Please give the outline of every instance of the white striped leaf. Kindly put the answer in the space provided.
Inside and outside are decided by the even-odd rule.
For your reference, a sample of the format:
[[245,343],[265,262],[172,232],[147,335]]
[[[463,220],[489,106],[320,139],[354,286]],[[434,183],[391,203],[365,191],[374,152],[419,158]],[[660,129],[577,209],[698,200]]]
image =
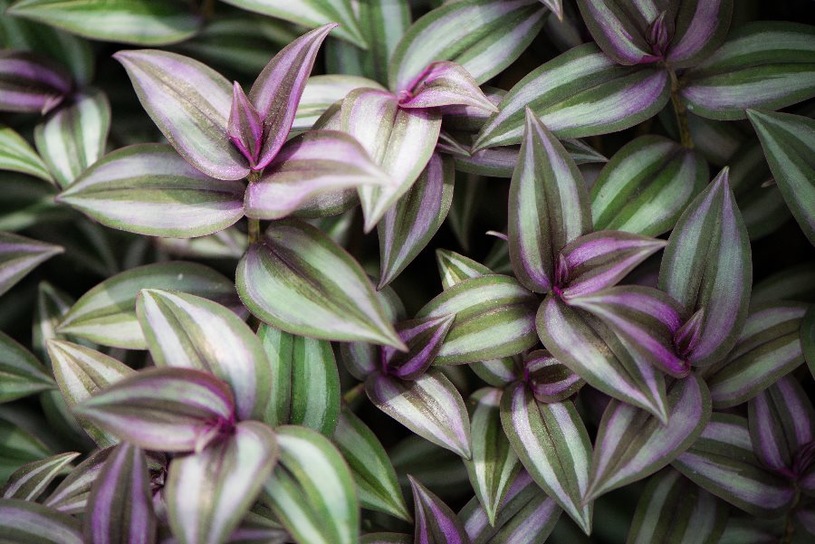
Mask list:
[[49,116],[46,121],[35,128],[34,137],[37,149],[59,186],[65,188],[72,184],[86,168],[92,165],[104,154],[110,125],[110,107],[107,97],[101,90],[89,89],[73,96],[57,110]]
[[613,399],[604,412],[595,442],[594,457],[592,461],[591,480],[585,499],[592,500],[614,489],[645,478],[666,466],[691,446],[702,433],[711,415],[711,404],[709,392],[703,380],[692,373],[689,377],[675,381],[669,386],[667,395],[668,419],[665,425],[652,415],[644,411]]
[[366,88],[381,90],[386,90],[378,82],[364,77],[342,74],[312,75],[307,81],[297,108],[291,132],[298,132],[311,129],[317,120],[321,116],[333,105],[344,98],[352,91],[357,89]]
[[720,120],[745,119],[747,108],[776,110],[815,96],[815,27],[790,22],[756,21],[741,26],[729,35],[727,40],[715,53],[700,64],[684,73],[681,95],[686,102],[688,110],[700,116]]
[[414,499],[415,520],[414,529],[414,543],[451,544],[469,544],[469,538],[462,523],[453,511],[437,496],[431,492],[412,476],[408,476]]
[[[576,394],[586,383],[567,367],[558,361],[545,350],[534,350],[524,356],[523,365],[523,374],[528,377],[526,383],[536,400],[542,403],[553,403],[562,402]],[[511,367],[513,375],[518,371]]]
[[802,364],[804,359],[799,331],[808,306],[802,303],[786,302],[757,304],[752,308],[736,345],[727,356],[726,360],[712,368],[706,379],[710,389],[714,405],[718,409],[734,407],[747,401]]
[[87,541],[102,544],[132,543],[137,544],[153,544],[156,540],[157,522],[153,507],[153,498],[149,484],[150,477],[147,460],[142,450],[126,442],[122,442],[112,450],[94,481],[83,514],[83,532]]
[[314,28],[333,22],[341,24],[333,35],[363,48],[367,45],[363,30],[360,25],[349,0],[300,0],[296,2],[290,2],[286,0],[222,0],[227,3],[243,9],[277,18],[310,28]]
[[104,449],[98,449],[92,453],[81,463],[72,470],[43,502],[44,505],[55,509],[66,514],[81,514],[85,509],[92,486],[102,469],[109,455],[113,451],[113,447],[108,447]]
[[774,178],[786,202],[807,238],[815,245],[815,162],[812,158],[815,154],[815,120],[804,117],[781,113],[770,113],[748,110],[747,114],[758,135]]
[[55,384],[45,367],[23,346],[4,333],[0,332],[0,403],[9,402],[36,393],[53,389]]
[[522,381],[506,390],[501,400],[500,413],[502,424],[512,446],[524,467],[536,483],[561,506],[587,535],[591,533],[593,507],[592,503],[583,501],[589,487],[589,471],[591,452],[591,442],[584,424],[571,401],[549,404],[539,403]]
[[83,540],[78,520],[73,517],[36,503],[15,499],[0,499],[0,527],[3,527],[3,538],[8,542],[32,544],[82,544]]
[[659,288],[676,299],[691,315],[701,310],[703,317],[698,339],[686,357],[693,366],[706,367],[720,361],[734,346],[747,317],[752,276],[751,250],[745,226],[728,182],[728,171],[726,167],[699,196],[695,198],[679,219],[671,235],[662,260],[659,279]]
[[[583,19],[594,40],[605,53],[617,63],[624,65],[632,65],[658,62],[664,52],[660,48],[666,48],[671,37],[666,27],[673,24],[679,2],[669,6],[652,1],[622,2],[613,0],[609,1],[593,0],[576,0]],[[663,28],[662,33],[653,32],[655,23],[661,19],[668,19],[661,23]]]
[[286,424],[300,425],[311,428],[327,436],[331,436],[338,421],[340,410],[340,379],[334,354],[330,342],[293,335],[262,323],[257,333],[267,357],[272,386],[257,391],[263,396],[268,396],[269,400],[262,421],[273,427]]
[[164,493],[170,525],[174,534],[181,544],[218,544],[224,542],[239,524],[260,493],[263,486],[271,474],[280,453],[274,432],[265,424],[254,421],[245,421],[237,424],[232,434],[196,453],[174,458],[170,463]]
[[638,502],[626,542],[628,544],[650,544],[654,542],[677,544],[692,542],[703,544],[714,544],[719,542],[728,519],[728,512],[726,506],[711,494],[701,489],[674,470],[667,469],[650,479]]
[[144,449],[171,452],[200,451],[212,442],[216,441],[234,429],[235,411],[233,393],[225,383],[209,373],[190,369],[164,368],[150,368],[125,378],[98,392],[73,408],[75,413],[119,437]]
[[437,265],[439,269],[443,289],[446,290],[467,279],[481,276],[491,274],[491,270],[482,264],[458,253],[449,250],[437,249],[436,254]]
[[392,90],[399,91],[408,89],[412,80],[419,75],[433,61],[449,60],[461,65],[471,74],[478,83],[484,83],[515,61],[531,42],[541,28],[546,11],[537,0],[512,0],[494,3],[490,0],[463,0],[447,4],[431,11],[414,23],[400,41],[390,60],[389,84]]
[[815,434],[815,411],[802,386],[791,375],[782,378],[749,401],[748,406],[748,424],[755,454],[763,465],[785,475],[792,476],[799,476],[801,455],[812,441]]
[[357,89],[349,93],[342,103],[340,124],[343,131],[348,133],[361,143],[371,157],[391,178],[391,184],[386,187],[360,187],[358,191],[365,219],[364,231],[369,232],[401,196],[405,194],[419,177],[431,158],[440,132],[441,116],[438,109],[401,109],[397,97],[389,92],[370,89]]
[[674,69],[692,66],[703,60],[718,48],[727,36],[730,25],[735,0],[683,0],[679,5],[672,40],[666,55],[666,60]]
[[95,0],[21,0],[8,9],[8,14],[47,24],[90,39],[142,45],[162,45],[183,41],[196,33],[201,25],[203,18],[192,13],[190,9],[179,2],[157,2],[153,0],[106,0],[101,4]]
[[490,118],[481,131],[472,150],[521,143],[524,125],[524,108],[529,107],[545,126],[559,138],[583,137],[623,130],[651,117],[663,108],[669,98],[670,88],[667,71],[645,67],[624,67],[616,64],[593,44],[583,44],[564,53],[531,72],[513,87],[499,105],[500,112]]
[[410,522],[412,519],[399,486],[396,473],[386,451],[372,430],[346,407],[341,412],[332,439],[350,468],[355,482],[360,504],[363,508],[380,511]]
[[362,268],[348,253],[317,228],[299,221],[282,220],[274,222],[267,230],[261,244],[252,245],[239,263],[236,275],[237,290],[246,305],[254,315],[269,324],[291,333],[323,339],[343,341],[359,340],[389,345],[399,348],[404,347],[386,316],[383,308]]
[[521,471],[515,477],[498,511],[495,523],[491,526],[486,512],[475,497],[468,502],[459,514],[472,544],[534,544],[545,542],[560,517],[562,510],[553,499],[547,496],[532,480],[525,471]]
[[356,544],[359,540],[360,514],[352,474],[339,452],[330,441],[315,431],[299,426],[283,426],[276,429],[280,455],[280,459],[271,477],[265,481],[262,493],[262,501],[268,504],[282,524],[298,544]]
[[19,172],[37,177],[46,181],[54,182],[47,166],[26,140],[11,128],[0,126],[0,170]]
[[233,88],[223,76],[196,60],[174,53],[150,49],[121,51],[114,56],[125,68],[142,105],[169,142],[189,163],[208,176],[225,180],[237,180],[246,177],[250,170],[246,159],[228,138],[228,117],[231,110]]
[[508,229],[510,257],[516,277],[527,288],[535,292],[546,293],[555,285],[555,268],[561,250],[569,243],[592,229],[588,195],[583,177],[574,162],[560,143],[544,125],[527,108],[526,112],[524,137],[518,162],[511,180],[509,196],[509,225]]
[[63,319],[56,332],[87,339],[98,344],[133,349],[147,349],[147,344],[136,315],[136,298],[141,289],[158,289],[172,291],[179,291],[209,299],[231,308],[241,309],[232,281],[217,272],[200,264],[183,262],[170,262],[145,265],[115,275],[102,282],[82,296]]
[[707,162],[697,152],[682,147],[673,141],[659,135],[646,135],[634,139],[617,152],[603,168],[591,189],[591,204],[595,230],[611,229],[656,237],[672,229],[680,215],[691,201],[706,185],[708,178]]
[[[113,358],[87,347],[62,340],[50,339],[46,344],[54,375],[67,408],[71,408],[111,385],[136,373],[131,368]],[[87,421],[79,419],[79,423],[82,428],[94,441],[100,447],[106,447],[118,443],[116,436]]]
[[0,295],[2,295],[41,263],[64,251],[62,247],[42,242],[14,234],[4,232],[0,232]]
[[466,459],[471,458],[470,435],[470,423],[464,403],[459,392],[446,376],[438,370],[432,369],[411,382],[379,374],[373,374],[365,381],[365,388],[369,398],[378,408],[401,423],[413,432],[431,442],[449,450]]
[[0,491],[3,499],[19,499],[34,502],[45,492],[54,479],[61,475],[74,459],[81,454],[74,452],[67,452],[25,464],[13,473],[8,479]]
[[235,397],[239,419],[258,419],[265,415],[272,378],[270,365],[261,342],[245,322],[227,308],[207,299],[183,293],[144,288],[139,294],[136,305],[137,315],[154,363],[159,367],[191,368],[212,373],[230,386]]
[[762,466],[755,456],[746,418],[735,415],[715,413],[699,438],[689,449],[672,462],[672,466],[697,485],[743,511],[760,518],[775,518],[792,507],[796,492],[791,481],[771,472]]
[[455,314],[455,319],[435,360],[434,365],[458,364],[504,357],[520,353],[536,344],[534,316],[536,299],[514,279],[508,276],[491,274],[480,277],[465,280],[444,291],[426,304],[417,314],[416,318],[437,317]]
[[377,229],[380,249],[380,277],[378,288],[382,288],[396,278],[430,241],[445,220],[452,201],[455,177],[454,165],[451,158],[434,153],[424,170],[408,192],[401,197],[391,209],[386,212]]
[[243,201],[245,185],[238,181],[225,181],[208,177],[190,165],[169,146],[161,144],[140,144],[116,150],[88,169],[57,199],[79,210],[107,226],[143,235],[183,238],[209,235],[231,226],[244,215]]
[[399,322],[396,327],[397,332],[408,348],[405,352],[398,351],[391,347],[382,347],[380,356],[382,373],[405,380],[412,380],[424,374],[437,357],[439,352],[455,318],[454,314],[449,314],[437,317],[421,318]]
[[536,322],[538,334],[545,347],[562,363],[593,387],[613,397],[646,410],[665,422],[668,416],[666,405],[664,375],[633,346],[624,337],[620,337],[602,320],[581,309],[569,306],[559,299],[550,295],[545,299],[538,312]]
[[387,85],[389,64],[391,58],[398,44],[411,24],[411,6],[409,0],[368,0],[364,2],[355,2],[358,10],[358,19],[368,42],[367,54],[363,58],[364,71],[372,78]]
[[500,407],[502,390],[493,388],[483,388],[470,395],[469,403],[476,403],[471,415],[471,436],[472,460],[466,462],[469,478],[478,499],[487,516],[490,525],[494,526],[499,509],[513,481],[521,468],[518,458],[511,446],[502,428]]

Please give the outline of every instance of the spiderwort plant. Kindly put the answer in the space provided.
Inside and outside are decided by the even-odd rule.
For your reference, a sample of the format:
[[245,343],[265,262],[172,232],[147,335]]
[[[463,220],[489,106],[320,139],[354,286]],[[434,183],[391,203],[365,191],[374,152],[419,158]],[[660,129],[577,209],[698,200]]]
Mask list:
[[[806,542],[815,534],[813,370],[815,366],[814,186],[815,29],[789,21],[793,2],[761,7],[773,21],[751,21],[750,2],[678,0],[600,1],[517,0],[345,0],[182,2],[0,0],[0,191],[0,467],[0,524],[13,542],[111,542],[490,543],[575,542],[579,531],[595,542]],[[434,251],[441,281],[426,270]]]

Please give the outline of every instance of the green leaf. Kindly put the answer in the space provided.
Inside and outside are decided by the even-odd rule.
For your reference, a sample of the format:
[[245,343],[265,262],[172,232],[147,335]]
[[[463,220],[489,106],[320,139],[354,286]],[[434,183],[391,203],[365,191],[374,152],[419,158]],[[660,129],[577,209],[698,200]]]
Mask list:
[[494,273],[488,267],[476,261],[458,253],[449,250],[437,249],[436,254],[437,265],[439,269],[443,289],[446,290],[467,279]]
[[183,292],[209,299],[232,308],[239,307],[232,281],[211,269],[199,264],[183,262],[169,262],[145,265],[112,276],[83,295],[65,316],[57,331],[61,334],[67,334],[90,340],[98,344],[129,349],[147,349],[147,344],[136,315],[136,298],[141,289],[158,289]]
[[342,409],[332,439],[348,464],[355,482],[360,504],[363,508],[384,512],[409,522],[412,520],[400,488],[394,468],[383,446],[372,430],[347,408]]
[[75,34],[92,39],[143,45],[162,45],[182,41],[194,35],[198,30],[202,21],[201,17],[193,14],[180,2],[157,2],[153,0],[106,0],[102,4],[95,0],[22,0],[15,3],[6,13],[54,26]]
[[270,398],[262,421],[274,427],[285,424],[300,425],[311,428],[326,436],[331,436],[338,421],[340,410],[340,380],[334,353],[329,342],[290,334],[262,323],[257,333],[267,356],[271,377],[271,387],[262,394]]
[[49,244],[10,233],[0,232],[0,295],[5,293],[26,275],[43,262],[64,251],[62,247]]
[[4,333],[0,332],[0,403],[9,402],[36,393],[54,388],[55,384],[45,368],[28,350]]
[[25,430],[0,417],[0,481],[6,481],[10,475],[25,463],[45,458],[52,453],[39,439]]
[[40,496],[48,487],[55,478],[65,471],[66,467],[81,454],[74,452],[67,452],[25,464],[12,474],[0,492],[5,499],[18,499],[33,502],[37,501]]
[[9,127],[4,127],[0,126],[0,170],[14,171],[34,176],[47,181],[52,182],[53,180],[47,166],[30,145],[19,134]]
[[277,429],[278,444],[280,448],[280,459],[272,475],[264,484],[262,500],[270,505],[275,514],[299,544],[356,544],[359,540],[359,507],[352,476],[339,451],[324,437],[315,431],[303,427],[283,426]]
[[268,324],[291,333],[323,339],[344,341],[359,340],[405,348],[385,315],[384,310],[362,268],[351,256],[317,228],[296,220],[275,221],[267,230],[262,243],[251,246],[240,262],[236,274],[237,288],[241,298],[252,313]]

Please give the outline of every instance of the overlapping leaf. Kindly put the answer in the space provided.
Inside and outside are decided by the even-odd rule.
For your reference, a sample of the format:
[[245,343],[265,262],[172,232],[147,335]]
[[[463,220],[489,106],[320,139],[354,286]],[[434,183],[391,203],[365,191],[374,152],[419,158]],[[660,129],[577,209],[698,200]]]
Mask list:
[[52,177],[47,167],[43,161],[26,140],[21,137],[16,131],[9,127],[0,126],[0,170],[14,171],[19,172],[37,177],[47,181],[52,181]]
[[48,60],[31,53],[3,50],[0,55],[0,111],[47,113],[60,104],[72,88],[72,82],[69,75],[63,68]]
[[83,539],[76,518],[39,504],[18,499],[0,499],[0,524],[3,528],[3,538],[10,542],[53,544],[83,544]]
[[0,295],[6,292],[26,275],[44,261],[64,251],[62,247],[49,244],[10,233],[0,232]]
[[348,95],[351,91],[362,88],[385,90],[380,84],[373,80],[363,77],[344,74],[327,74],[313,76],[308,79],[305,86],[299,103],[296,112],[292,127],[293,132],[303,131],[311,128],[317,120],[333,105]]
[[415,509],[414,542],[433,544],[469,544],[469,538],[461,522],[453,511],[435,495],[415,479],[409,476],[410,483],[413,493]]
[[27,350],[21,345],[4,333],[0,332],[0,402],[8,402],[32,394],[52,389],[55,385],[44,366]]
[[110,454],[113,450],[113,446],[108,448],[98,450],[90,455],[81,463],[74,468],[43,502],[44,505],[55,509],[66,514],[75,514],[84,512],[93,483],[97,478]]
[[10,476],[0,491],[0,495],[6,499],[19,499],[32,502],[37,501],[41,494],[45,492],[50,484],[62,473],[79,454],[75,452],[68,452],[25,464]]

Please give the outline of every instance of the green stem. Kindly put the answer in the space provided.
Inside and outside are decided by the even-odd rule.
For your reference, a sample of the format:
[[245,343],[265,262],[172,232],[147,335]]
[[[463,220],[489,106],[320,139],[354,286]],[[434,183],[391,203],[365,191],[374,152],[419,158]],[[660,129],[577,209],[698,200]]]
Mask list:
[[360,383],[355,386],[347,391],[343,396],[342,401],[343,399],[344,404],[348,405],[352,404],[358,400],[362,394],[364,390],[364,383]]
[[[248,241],[250,245],[260,242],[261,236],[260,222],[258,219],[248,218]],[[251,171],[247,178],[249,183],[255,183],[261,176],[261,171]]]
[[680,85],[675,72],[671,69],[669,69],[671,81],[671,100],[676,117],[679,130],[681,145],[686,148],[693,149],[694,145],[688,122],[687,111],[685,104],[680,95]]

